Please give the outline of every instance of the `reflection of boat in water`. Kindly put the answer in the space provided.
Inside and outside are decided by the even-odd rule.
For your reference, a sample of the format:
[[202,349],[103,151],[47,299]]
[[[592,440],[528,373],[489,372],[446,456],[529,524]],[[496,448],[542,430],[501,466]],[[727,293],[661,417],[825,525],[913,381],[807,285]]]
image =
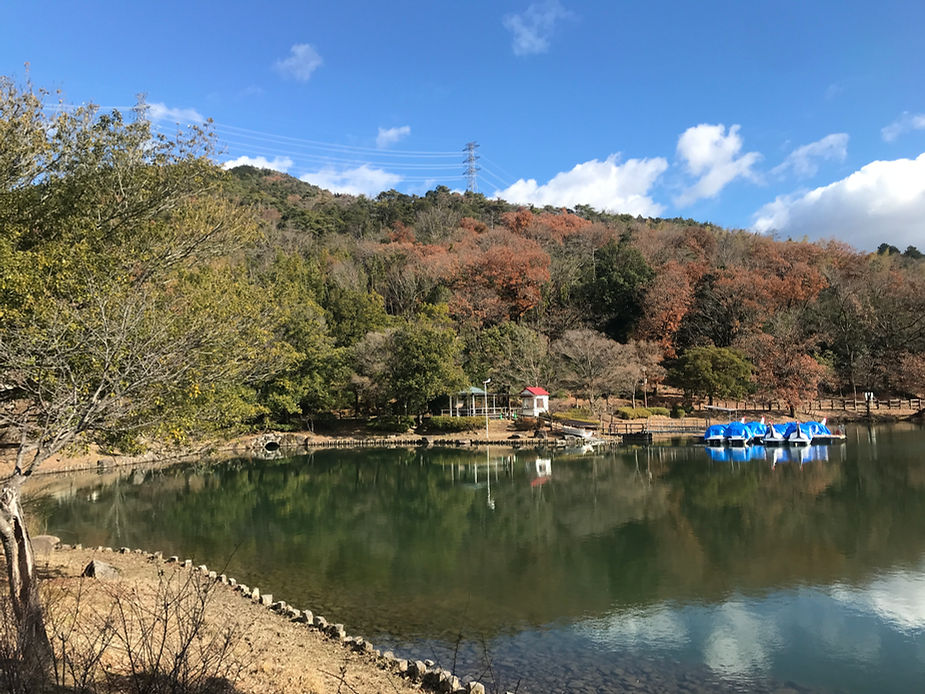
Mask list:
[[829,450],[828,446],[822,445],[809,445],[807,446],[773,448],[772,465],[772,470],[777,464],[789,463],[798,464],[802,467],[804,464],[815,461],[829,461]]
[[709,458],[716,462],[747,462],[755,460],[766,460],[766,450],[763,446],[758,445],[754,446],[711,447],[706,448]]
[[797,464],[802,465],[815,461],[829,461],[829,445],[815,445],[801,446],[776,446],[768,448],[763,445],[716,447],[705,447],[709,458],[715,462],[726,462],[741,463],[755,461],[767,461],[770,457],[772,470],[777,464]]

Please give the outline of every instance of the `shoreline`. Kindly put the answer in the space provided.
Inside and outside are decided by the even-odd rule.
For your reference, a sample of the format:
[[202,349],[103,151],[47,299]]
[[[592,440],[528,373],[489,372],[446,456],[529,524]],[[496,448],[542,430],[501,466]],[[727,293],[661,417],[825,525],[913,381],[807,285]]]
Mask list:
[[[219,462],[240,457],[276,458],[302,454],[314,450],[331,448],[460,447],[506,446],[513,449],[541,445],[563,445],[555,435],[534,439],[532,432],[509,429],[509,420],[491,420],[487,438],[484,431],[438,434],[380,434],[363,431],[350,431],[345,433],[317,434],[311,431],[287,432],[265,432],[246,435],[231,439],[210,441],[188,448],[151,450],[139,455],[115,455],[94,450],[81,455],[55,456],[46,460],[32,476],[39,477],[71,472],[104,471],[132,466],[149,466],[154,469],[190,462]],[[793,418],[781,412],[751,413],[757,417],[765,416],[777,423],[799,420],[828,418],[830,422],[840,425],[855,423],[885,424],[906,421],[917,422],[922,413],[913,411],[874,411],[869,418],[862,412],[836,411],[802,412]],[[682,419],[654,417],[645,421],[654,428],[665,424],[705,430],[709,422],[727,418],[721,417],[689,417]],[[693,435],[681,432],[653,432],[653,440],[660,441]],[[601,436],[608,445],[621,445],[620,434]],[[621,424],[636,426],[639,420],[621,420]]]
[[[385,691],[403,692],[424,691],[458,694],[485,694],[485,686],[474,679],[464,680],[430,660],[409,660],[388,651],[382,652],[362,636],[349,635],[343,624],[332,622],[306,608],[296,608],[255,587],[249,587],[191,560],[138,549],[102,547],[90,548],[60,544],[45,548],[36,563],[51,591],[60,596],[79,595],[84,602],[95,608],[94,599],[105,601],[130,592],[137,605],[162,591],[165,581],[180,590],[203,585],[208,593],[203,631],[207,637],[231,627],[240,638],[233,656],[243,664],[234,691],[244,694],[325,694],[346,689],[357,694],[373,694]],[[93,561],[104,562],[115,569],[118,575],[96,579],[82,577],[83,568]],[[59,608],[65,602],[59,599],[50,609]],[[80,609],[80,604],[65,608]]]

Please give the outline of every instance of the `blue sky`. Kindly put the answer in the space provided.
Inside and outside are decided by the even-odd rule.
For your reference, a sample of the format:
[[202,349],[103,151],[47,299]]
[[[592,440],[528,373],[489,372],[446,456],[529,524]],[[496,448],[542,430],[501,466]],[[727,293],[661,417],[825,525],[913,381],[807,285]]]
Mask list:
[[615,212],[693,219],[795,237],[840,238],[867,250],[884,241],[903,247],[925,243],[925,3],[918,1],[711,0],[666,2],[430,0],[426,2],[212,2],[106,3],[5,3],[1,8],[0,73],[23,78],[27,61],[34,84],[63,90],[67,102],[126,107],[143,92],[160,128],[211,117],[225,150],[221,160],[264,164],[331,189],[372,195],[389,188],[418,193],[440,184],[463,190],[463,145],[479,142],[478,191],[517,202],[563,206],[585,204]]

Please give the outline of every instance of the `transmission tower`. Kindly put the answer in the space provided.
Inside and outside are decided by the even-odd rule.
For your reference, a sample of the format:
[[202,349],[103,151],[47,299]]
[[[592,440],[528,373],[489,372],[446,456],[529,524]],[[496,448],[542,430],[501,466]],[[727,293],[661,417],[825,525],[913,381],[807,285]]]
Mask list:
[[463,163],[467,165],[464,173],[467,181],[466,188],[467,192],[477,192],[477,173],[481,168],[476,164],[480,157],[476,152],[479,146],[475,141],[467,143],[463,151],[466,153],[466,158]]

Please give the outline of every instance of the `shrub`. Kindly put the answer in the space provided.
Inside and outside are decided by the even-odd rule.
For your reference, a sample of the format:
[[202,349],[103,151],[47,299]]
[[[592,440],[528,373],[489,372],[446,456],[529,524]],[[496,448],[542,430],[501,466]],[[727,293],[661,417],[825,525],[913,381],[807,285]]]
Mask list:
[[52,637],[47,671],[35,668],[34,655],[23,651],[9,599],[0,599],[0,692],[7,694],[122,692],[152,694],[234,694],[236,682],[256,664],[245,620],[223,615],[213,600],[216,581],[193,571],[161,571],[156,589],[141,588],[123,581],[86,583],[82,580],[43,584],[40,593],[47,630]]
[[481,429],[485,426],[485,420],[481,417],[435,416],[424,422],[428,431],[450,433],[468,431],[477,431]]
[[678,419],[686,417],[689,413],[683,406],[679,404],[674,404],[671,410],[670,417]]
[[575,420],[595,423],[599,420],[592,411],[586,408],[572,408],[554,414],[552,415],[554,419],[561,420]]
[[367,427],[372,430],[377,432],[392,433],[403,433],[414,427],[414,417],[407,415],[385,415],[367,422]]
[[628,406],[617,408],[616,413],[620,419],[630,419],[648,418],[651,414],[650,410],[643,408],[635,408]]
[[668,416],[671,414],[668,408],[657,406],[653,406],[648,408],[651,415]]

